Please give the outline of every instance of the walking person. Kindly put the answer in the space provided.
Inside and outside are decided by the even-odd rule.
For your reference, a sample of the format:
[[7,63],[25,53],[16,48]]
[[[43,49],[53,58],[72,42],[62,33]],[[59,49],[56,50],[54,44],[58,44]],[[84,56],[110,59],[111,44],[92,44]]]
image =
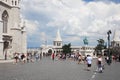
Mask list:
[[30,59],[30,54],[28,52],[26,56],[27,60],[27,63],[29,63]]
[[21,58],[21,59],[24,64],[26,60],[24,53],[22,53]]
[[102,73],[103,71],[103,64],[102,55],[99,55],[97,59],[98,72]]
[[13,64],[15,63],[16,65],[18,62],[18,53],[16,53],[15,52],[14,57],[15,60]]
[[108,56],[107,55],[105,59],[107,64],[109,65],[110,61]]
[[120,63],[120,53],[118,56],[118,60]]
[[32,53],[31,52],[29,56],[30,58],[30,62],[34,62]]
[[79,53],[78,58],[78,63],[79,65],[82,61],[82,57]]
[[35,55],[36,63],[39,59],[39,54],[37,52]]
[[90,69],[92,65],[92,57],[89,55],[88,54],[86,59],[87,65],[87,71],[90,71]]
[[51,55],[52,60],[54,61],[55,55],[53,52]]
[[20,52],[18,56],[19,62],[21,62],[21,56]]
[[42,60],[42,53],[40,53],[40,60]]

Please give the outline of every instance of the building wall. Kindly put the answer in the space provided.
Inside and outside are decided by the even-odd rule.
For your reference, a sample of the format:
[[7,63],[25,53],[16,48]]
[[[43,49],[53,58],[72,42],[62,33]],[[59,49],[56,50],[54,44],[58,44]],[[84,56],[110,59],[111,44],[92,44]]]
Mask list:
[[21,47],[23,48],[21,49],[22,53],[27,53],[27,36],[26,31],[23,31],[21,36],[22,36],[21,40],[22,38],[21,42],[22,41],[21,45],[22,43]]
[[[6,54],[8,58],[11,56],[13,56],[13,53],[25,53],[27,52],[26,48],[27,50],[26,35],[26,31],[23,32],[22,29],[23,26],[20,26],[21,21],[20,16],[20,7],[18,6],[18,2],[16,5],[12,5],[11,2],[13,0],[8,0],[8,2],[4,2],[6,3],[0,1],[0,26],[1,28],[0,33],[1,43],[0,41],[0,46],[2,46],[0,49],[0,60],[3,56],[4,59]],[[8,14],[8,18],[7,29],[7,33],[3,33],[3,25],[2,14],[5,10]],[[4,42],[8,42],[8,44],[6,48]],[[17,1],[19,0],[15,0]]]

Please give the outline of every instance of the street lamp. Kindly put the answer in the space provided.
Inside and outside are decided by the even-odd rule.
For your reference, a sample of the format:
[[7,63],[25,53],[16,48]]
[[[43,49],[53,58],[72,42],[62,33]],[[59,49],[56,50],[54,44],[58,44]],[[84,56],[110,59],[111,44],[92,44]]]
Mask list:
[[110,49],[110,34],[112,33],[110,29],[107,33],[108,37],[108,54],[109,60],[108,64],[109,66],[111,62],[111,58]]

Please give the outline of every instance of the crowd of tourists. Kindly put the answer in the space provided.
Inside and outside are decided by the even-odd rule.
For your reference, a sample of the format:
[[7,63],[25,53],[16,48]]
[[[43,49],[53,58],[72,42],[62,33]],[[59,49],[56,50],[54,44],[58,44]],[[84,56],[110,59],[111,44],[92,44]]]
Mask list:
[[[49,56],[51,56],[51,60],[55,61],[58,60],[66,60],[67,59],[72,60],[77,62],[77,64],[82,64],[83,63],[87,66],[86,69],[88,71],[92,70],[91,69],[93,59],[92,56],[89,55],[83,56],[82,55],[78,53],[72,54],[66,54],[68,55],[62,54],[55,54],[53,53]],[[32,53],[23,54],[22,52],[22,54],[18,53],[14,53],[14,64],[17,64],[19,62],[23,63],[27,63],[41,60],[44,55],[37,53],[32,54]],[[104,66],[106,62],[107,64],[110,63],[110,59],[108,58],[111,58],[108,56],[98,55],[96,59],[94,60],[96,60],[97,70],[97,71],[101,73],[102,71],[103,73]],[[119,61],[120,61],[120,55],[118,56],[112,56],[111,59],[112,57],[112,61],[116,61],[114,62]]]
[[19,62],[25,63],[37,61],[42,58],[42,55],[37,53],[31,54],[33,53],[26,53],[28,54],[20,53],[22,54],[18,53],[14,53],[14,62],[12,63],[17,64]]

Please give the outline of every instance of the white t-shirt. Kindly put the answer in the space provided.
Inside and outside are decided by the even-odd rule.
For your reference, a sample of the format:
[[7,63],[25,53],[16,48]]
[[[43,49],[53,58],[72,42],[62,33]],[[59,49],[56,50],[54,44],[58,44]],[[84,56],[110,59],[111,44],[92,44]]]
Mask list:
[[89,55],[86,59],[88,64],[92,64],[92,57],[90,56]]
[[99,59],[97,60],[102,62],[102,58],[97,58]]

